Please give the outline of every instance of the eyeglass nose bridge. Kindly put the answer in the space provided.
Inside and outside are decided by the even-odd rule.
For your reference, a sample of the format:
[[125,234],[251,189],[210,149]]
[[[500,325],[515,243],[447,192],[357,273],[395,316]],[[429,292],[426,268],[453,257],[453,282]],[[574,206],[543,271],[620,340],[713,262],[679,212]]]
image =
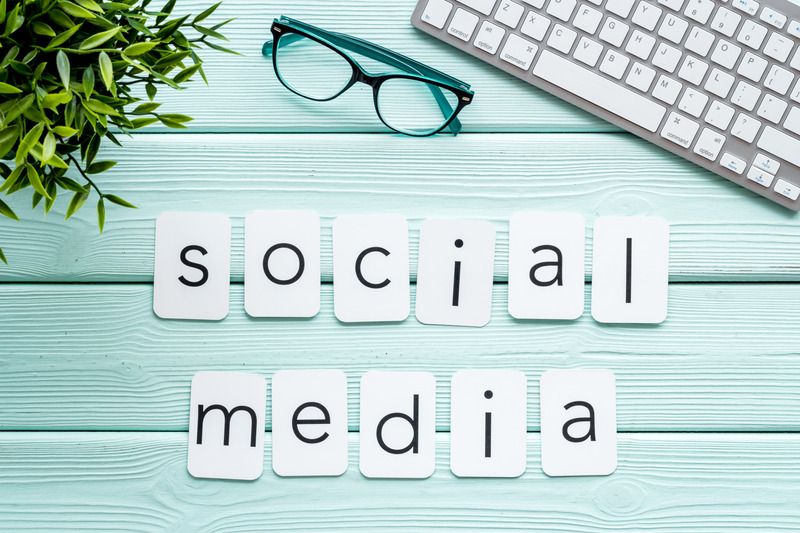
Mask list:
[[359,68],[357,68],[356,71],[355,82],[359,82],[364,83],[368,85],[374,89],[378,83],[378,77],[371,76]]

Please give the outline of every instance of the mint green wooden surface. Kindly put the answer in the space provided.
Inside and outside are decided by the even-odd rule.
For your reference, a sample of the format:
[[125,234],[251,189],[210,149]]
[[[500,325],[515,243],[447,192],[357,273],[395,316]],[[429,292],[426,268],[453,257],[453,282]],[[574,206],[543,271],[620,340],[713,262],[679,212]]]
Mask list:
[[[91,200],[73,220],[61,222],[69,199],[60,197],[48,218],[29,210],[30,197],[9,197],[23,224],[0,218],[0,243],[12,265],[0,268],[0,531],[171,531],[202,532],[434,530],[597,531],[800,531],[800,218],[415,31],[408,22],[413,0],[284,3],[226,0],[215,19],[238,17],[227,32],[242,57],[206,55],[210,85],[158,96],[168,111],[196,116],[189,134],[156,129],[124,139],[125,149],[106,150],[120,164],[100,178],[101,186],[141,206],[135,211],[109,206],[105,234],[98,235]],[[600,326],[587,313],[575,322],[516,321],[506,313],[508,218],[517,211],[576,211],[586,218],[589,231],[598,215],[661,215],[672,224],[668,321],[658,326]],[[332,309],[330,225],[337,214],[398,213],[410,218],[413,276],[420,222],[430,216],[489,219],[498,231],[492,322],[482,329],[422,326],[413,317],[398,325],[344,326],[335,320]],[[189,382],[197,370],[252,371],[269,377],[280,368],[340,368],[348,374],[351,439],[351,469],[341,478],[280,479],[271,472],[268,434],[264,476],[253,483],[193,479],[186,470]],[[464,134],[415,140],[386,132],[374,114],[369,92],[357,90],[325,105],[304,101],[280,87],[260,51],[272,18],[281,14],[376,41],[472,83],[477,99],[463,114]],[[448,466],[449,376],[460,368],[510,368],[524,371],[528,378],[529,470],[517,480],[456,479]],[[438,463],[434,477],[419,481],[367,480],[357,470],[358,378],[371,369],[423,370],[435,373],[438,387]],[[243,311],[243,219],[252,209],[314,209],[323,219],[323,282],[321,314],[310,320],[251,319]],[[539,469],[539,375],[547,368],[612,368],[618,381],[619,470],[607,478],[549,479]],[[231,311],[224,321],[207,323],[159,320],[152,311],[154,219],[166,210],[226,212],[233,221]],[[180,0],[178,10],[197,13],[209,2]],[[591,259],[591,231],[587,233],[587,257]]]

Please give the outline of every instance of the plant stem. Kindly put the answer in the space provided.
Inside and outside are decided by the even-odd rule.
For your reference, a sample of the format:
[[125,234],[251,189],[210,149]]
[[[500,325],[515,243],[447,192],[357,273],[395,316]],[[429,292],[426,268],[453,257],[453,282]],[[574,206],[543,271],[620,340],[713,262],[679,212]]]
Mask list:
[[77,159],[71,154],[67,154],[67,158],[74,163],[77,169],[81,175],[96,191],[100,197],[104,197],[104,195],[96,185],[87,175],[81,167]]

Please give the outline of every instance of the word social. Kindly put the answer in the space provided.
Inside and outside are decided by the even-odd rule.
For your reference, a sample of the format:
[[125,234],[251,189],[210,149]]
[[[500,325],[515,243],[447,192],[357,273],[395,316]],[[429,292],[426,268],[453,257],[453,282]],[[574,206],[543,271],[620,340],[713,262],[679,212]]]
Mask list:
[[[400,322],[410,314],[410,275],[407,219],[399,215],[350,215],[337,217],[332,225],[334,314],[340,321],[349,323]],[[584,311],[585,221],[581,215],[565,213],[522,213],[512,216],[509,227],[508,312],[517,319],[577,319]],[[415,316],[423,324],[482,326],[490,321],[495,257],[495,227],[485,220],[426,219],[420,226]],[[667,316],[669,225],[659,217],[605,217],[597,218],[594,225],[591,312],[596,321],[608,323],[661,323]],[[253,317],[312,317],[320,310],[320,218],[316,213],[304,211],[262,211],[249,214],[245,219],[244,302],[246,312]],[[163,213],[156,221],[154,288],[154,312],[164,319],[221,320],[229,313],[231,222],[226,215],[199,213]]]
[[[524,373],[511,370],[459,370],[451,378],[450,467],[455,476],[510,478],[524,474],[527,465],[527,380]],[[369,371],[360,380],[359,469],[368,478],[427,478],[435,472],[436,432],[436,379],[428,372]],[[348,469],[348,435],[347,378],[341,370],[279,370],[271,379],[272,419],[272,469],[280,476],[339,476]],[[610,475],[617,467],[616,390],[614,374],[607,370],[548,370],[540,376],[541,426],[541,467],[548,476]],[[188,470],[194,477],[205,478],[254,480],[263,473],[267,384],[261,375],[226,372],[200,372],[192,379],[188,458]]]

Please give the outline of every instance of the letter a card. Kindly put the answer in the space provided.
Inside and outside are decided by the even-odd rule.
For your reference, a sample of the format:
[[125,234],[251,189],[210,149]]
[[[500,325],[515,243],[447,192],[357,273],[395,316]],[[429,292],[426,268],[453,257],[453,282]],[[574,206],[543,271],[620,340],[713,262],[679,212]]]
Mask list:
[[599,476],[611,474],[617,467],[616,400],[615,375],[609,370],[577,369],[573,370],[548,370],[540,378],[541,436],[542,469],[548,476]]
[[193,477],[204,478],[248,480],[257,479],[263,472],[266,398],[266,380],[259,375],[240,373],[218,372],[200,372],[193,377],[191,391],[188,460],[188,470]]
[[364,476],[372,478],[426,478],[433,474],[435,467],[435,424],[436,402],[435,379],[432,374],[425,372],[397,372],[373,371],[365,373],[361,380],[360,417],[360,470]]
[[156,221],[153,310],[158,317],[170,319],[221,320],[228,314],[229,302],[231,226],[230,220],[226,215],[209,213],[163,213]]

